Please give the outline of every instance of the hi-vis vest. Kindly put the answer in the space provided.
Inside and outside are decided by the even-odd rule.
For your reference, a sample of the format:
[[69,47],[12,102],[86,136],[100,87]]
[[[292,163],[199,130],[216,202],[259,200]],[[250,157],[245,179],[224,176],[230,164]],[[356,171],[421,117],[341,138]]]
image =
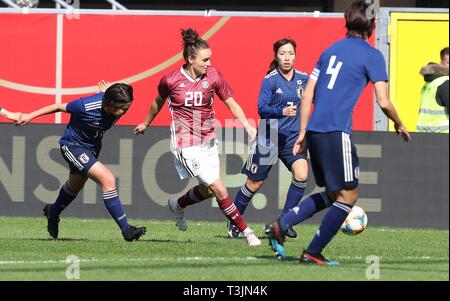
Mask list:
[[416,128],[416,132],[426,132],[445,133],[449,133],[449,119],[448,112],[446,112],[445,107],[439,105],[436,100],[436,94],[438,87],[444,83],[445,81],[449,80],[449,76],[444,76],[438,78],[431,82],[424,85],[422,89],[421,104],[419,113],[419,117]]

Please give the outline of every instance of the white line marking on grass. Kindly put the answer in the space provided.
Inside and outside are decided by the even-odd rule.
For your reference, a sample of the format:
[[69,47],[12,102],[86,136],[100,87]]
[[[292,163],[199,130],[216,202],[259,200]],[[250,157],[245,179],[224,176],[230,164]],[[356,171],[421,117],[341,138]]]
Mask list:
[[[231,261],[250,261],[267,260],[250,256],[248,257],[206,257],[196,256],[194,257],[159,257],[137,258],[104,258],[100,259],[96,258],[84,259],[80,259],[80,262],[86,263],[125,262],[157,262],[180,261],[220,261],[224,262]],[[67,265],[67,260],[4,260],[0,262],[0,266],[13,265],[27,265],[25,264],[34,265],[59,264]],[[449,258],[443,257],[419,256],[408,256],[404,259],[411,260],[421,260],[425,261],[434,260],[445,260]],[[338,256],[338,259],[353,260],[362,260],[362,256]]]
[[[411,260],[444,260],[449,258],[444,257],[440,257],[422,256],[406,256],[408,257],[404,257],[404,259]],[[360,260],[364,258],[361,256],[339,256],[336,258],[340,259],[351,260]],[[380,259],[386,258],[384,259],[390,259],[388,258],[379,256]]]
[[[158,257],[150,258],[108,258],[98,259],[94,258],[88,259],[80,259],[80,262],[129,262],[162,261],[220,261],[254,261],[259,259],[255,257],[247,257],[243,258],[239,257],[233,257],[229,258],[225,257],[197,257],[168,257],[162,258]],[[0,261],[0,265],[12,265],[35,264],[67,264],[67,260],[29,260],[31,261],[23,260],[3,260],[5,261]]]
[[405,258],[407,259],[414,260],[447,260],[450,258],[446,257],[439,257],[423,256],[409,256]]
[[[67,261],[65,260],[33,260],[29,261],[25,260],[10,260],[8,261],[0,261],[0,265],[11,265],[30,264],[67,264]],[[80,259],[80,262],[97,262],[100,260],[94,259]]]
[[338,259],[348,259],[348,260],[352,259],[361,260],[363,259],[362,256],[338,256]]
[[399,232],[412,232],[431,233],[441,232],[445,233],[450,231],[447,230],[435,229],[410,229],[412,228],[407,229],[399,228],[401,229],[393,228],[376,228],[375,230],[378,232],[394,232],[392,233]]

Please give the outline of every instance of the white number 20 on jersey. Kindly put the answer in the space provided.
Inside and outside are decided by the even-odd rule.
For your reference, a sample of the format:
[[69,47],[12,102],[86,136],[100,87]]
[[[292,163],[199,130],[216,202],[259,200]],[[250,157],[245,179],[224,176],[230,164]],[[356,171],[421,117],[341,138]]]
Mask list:
[[336,56],[334,55],[330,57],[329,65],[326,73],[332,75],[329,83],[327,88],[330,90],[332,90],[334,86],[337,79],[339,73],[342,67],[343,63],[344,62],[337,62],[337,63],[336,67],[334,67],[336,60]]
[[203,93],[201,92],[186,92],[185,95],[186,95],[185,100],[185,105],[186,107],[190,107],[192,106],[197,107],[202,106],[202,101]]

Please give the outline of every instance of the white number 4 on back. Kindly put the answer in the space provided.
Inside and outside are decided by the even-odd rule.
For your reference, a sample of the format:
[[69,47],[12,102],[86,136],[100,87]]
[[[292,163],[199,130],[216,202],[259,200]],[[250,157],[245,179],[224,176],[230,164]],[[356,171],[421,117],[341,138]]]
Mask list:
[[327,74],[333,75],[332,76],[329,83],[327,88],[331,90],[332,90],[334,86],[338,75],[343,64],[342,62],[338,62],[335,68],[334,65],[336,61],[336,56],[332,55],[330,59],[329,65],[327,70]]

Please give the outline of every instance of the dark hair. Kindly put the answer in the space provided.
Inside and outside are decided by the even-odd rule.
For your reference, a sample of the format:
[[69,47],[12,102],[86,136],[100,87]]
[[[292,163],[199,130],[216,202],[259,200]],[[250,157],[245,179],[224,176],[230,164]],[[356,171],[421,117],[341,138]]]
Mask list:
[[103,106],[107,106],[111,105],[111,104],[119,107],[129,103],[132,102],[133,98],[133,90],[132,86],[122,83],[116,83],[107,88],[104,95],[103,100]]
[[290,44],[293,46],[295,52],[297,46],[295,41],[291,39],[287,38],[286,38],[276,41],[273,45],[274,58],[269,67],[269,69],[267,73],[268,74],[277,68],[278,68],[278,62],[277,57],[278,51],[281,47],[285,45]]
[[199,36],[196,30],[189,28],[187,29],[183,29],[182,28],[181,33],[183,40],[183,56],[184,58],[187,63],[190,61],[187,59],[191,56],[192,57],[196,57],[200,49],[208,49],[210,48],[207,42],[201,38]]
[[366,38],[370,37],[375,27],[375,15],[373,18],[369,18],[369,4],[364,0],[358,0],[351,3],[345,12],[345,16],[347,32],[347,36],[352,36],[359,35]]
[[447,48],[442,49],[440,53],[441,60],[445,59],[444,58],[444,56],[449,55],[449,47],[445,47]]

